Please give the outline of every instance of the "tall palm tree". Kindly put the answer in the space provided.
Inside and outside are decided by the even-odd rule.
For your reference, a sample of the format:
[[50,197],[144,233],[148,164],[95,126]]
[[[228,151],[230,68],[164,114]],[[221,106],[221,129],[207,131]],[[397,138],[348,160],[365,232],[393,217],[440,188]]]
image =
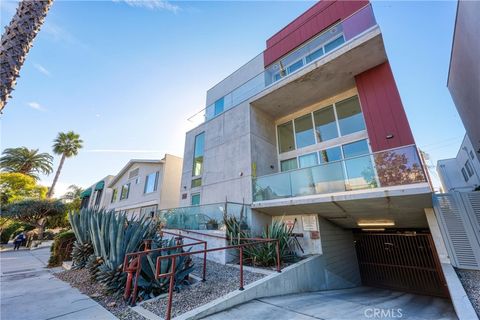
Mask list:
[[0,49],[0,113],[6,105],[7,99],[14,87],[21,68],[36,36],[39,31],[52,4],[54,0],[24,0],[19,3],[17,10],[10,23],[6,28],[1,38]]
[[0,167],[3,171],[21,173],[32,177],[37,180],[39,178],[37,174],[42,173],[48,175],[53,171],[52,164],[53,157],[47,153],[39,153],[39,149],[29,149],[25,147],[20,147],[16,148],[8,148],[3,151],[3,155],[0,159]]
[[79,151],[82,147],[83,141],[81,140],[79,135],[72,131],[66,133],[60,132],[57,137],[54,141],[53,148],[53,152],[58,155],[61,155],[60,163],[55,175],[52,185],[48,192],[47,197],[49,198],[53,195],[55,186],[56,184],[66,158],[72,157],[77,155]]

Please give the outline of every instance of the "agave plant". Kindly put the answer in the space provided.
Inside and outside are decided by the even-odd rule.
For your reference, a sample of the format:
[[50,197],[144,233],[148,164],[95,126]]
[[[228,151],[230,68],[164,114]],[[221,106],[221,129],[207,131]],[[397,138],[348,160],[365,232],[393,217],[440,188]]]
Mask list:
[[92,215],[90,219],[90,234],[96,259],[91,258],[89,266],[91,273],[95,280],[102,284],[108,293],[116,294],[120,294],[125,287],[126,275],[122,270],[124,258],[126,253],[138,251],[144,239],[152,238],[155,232],[155,228],[149,219],[144,218],[137,220],[127,218],[126,214],[118,214],[114,212],[104,212]]
[[94,214],[95,211],[91,210],[82,210],[78,212],[69,212],[69,219],[72,229],[75,234],[76,240],[74,243],[72,253],[72,269],[80,269],[85,267],[89,258],[93,253],[93,247],[91,241],[89,230],[89,224],[90,216]]
[[[139,292],[139,297],[144,300],[154,297],[168,290],[170,279],[166,278],[155,279],[156,261],[159,256],[165,256],[177,253],[183,252],[181,248],[159,251],[155,251],[143,257],[141,264],[141,271],[138,283],[140,289]],[[184,284],[189,284],[188,280],[188,276],[193,270],[194,266],[190,257],[191,256],[181,256],[176,258],[175,283],[175,290],[179,291]],[[151,250],[175,246],[175,239],[165,240],[156,238],[152,243]],[[170,271],[171,267],[171,259],[165,259],[161,261],[160,270],[161,273],[166,273]]]

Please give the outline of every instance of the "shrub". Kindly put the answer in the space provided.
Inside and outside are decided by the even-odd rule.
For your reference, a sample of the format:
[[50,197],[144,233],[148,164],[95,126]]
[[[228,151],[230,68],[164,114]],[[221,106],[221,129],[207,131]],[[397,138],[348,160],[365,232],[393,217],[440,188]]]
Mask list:
[[20,223],[15,221],[9,221],[4,225],[0,235],[0,241],[2,244],[6,244],[12,237],[17,235],[17,230],[24,226]]
[[66,231],[59,234],[55,236],[53,244],[51,248],[51,253],[48,264],[48,267],[56,267],[61,265],[63,261],[67,261],[71,260],[71,254],[73,246],[73,243],[75,239],[75,234],[71,231]]

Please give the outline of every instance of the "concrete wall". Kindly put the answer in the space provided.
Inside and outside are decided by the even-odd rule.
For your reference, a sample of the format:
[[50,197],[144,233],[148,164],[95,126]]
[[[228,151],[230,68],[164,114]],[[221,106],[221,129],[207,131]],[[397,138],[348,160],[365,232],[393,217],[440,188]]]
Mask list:
[[[464,139],[455,158],[449,159],[439,160],[437,164],[437,171],[441,180],[442,186],[444,192],[459,191],[472,191],[475,187],[480,185],[480,166],[479,155],[475,151],[471,142],[467,135],[465,135]],[[474,174],[466,182],[460,169],[464,168],[467,160],[469,161],[473,168]],[[471,156],[471,150],[474,156],[472,160]]]
[[266,113],[256,108],[251,108],[250,119],[251,136],[250,134],[251,145],[252,165],[255,168],[253,174],[256,176],[268,175],[279,171],[278,165],[276,134],[276,127],[274,119]]
[[[304,226],[302,217],[314,216],[317,217],[317,215],[287,215],[285,216],[276,216],[271,219],[273,220],[282,221],[288,224],[287,221],[296,221],[294,227],[293,232],[298,234],[302,234],[302,237],[296,237],[299,243],[303,250],[303,252],[297,247],[296,253],[300,256],[315,254],[322,254],[322,234],[320,233],[320,239],[312,239],[312,234],[310,231],[306,231]],[[320,231],[318,219],[316,219],[317,231]]]
[[182,167],[183,159],[179,157],[167,154],[165,156],[164,172],[162,182],[159,182],[159,187],[161,191],[160,196],[160,200],[159,209],[172,208],[179,206],[180,194],[180,185],[181,181]]
[[322,242],[323,257],[325,262],[324,268],[325,280],[328,288],[347,288],[361,285],[361,279],[354,243],[352,230],[347,229],[343,229],[337,226],[323,218],[319,218],[320,233]]

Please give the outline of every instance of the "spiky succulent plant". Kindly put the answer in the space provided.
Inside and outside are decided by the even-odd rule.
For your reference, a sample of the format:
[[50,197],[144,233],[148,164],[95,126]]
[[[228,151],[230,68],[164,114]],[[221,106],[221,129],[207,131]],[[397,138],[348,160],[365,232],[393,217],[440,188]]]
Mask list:
[[94,214],[95,211],[91,210],[82,210],[78,212],[69,212],[69,219],[72,229],[75,234],[76,240],[73,246],[72,253],[72,269],[80,269],[85,267],[89,258],[93,253],[93,246],[91,242],[89,230],[89,224],[90,216]]

